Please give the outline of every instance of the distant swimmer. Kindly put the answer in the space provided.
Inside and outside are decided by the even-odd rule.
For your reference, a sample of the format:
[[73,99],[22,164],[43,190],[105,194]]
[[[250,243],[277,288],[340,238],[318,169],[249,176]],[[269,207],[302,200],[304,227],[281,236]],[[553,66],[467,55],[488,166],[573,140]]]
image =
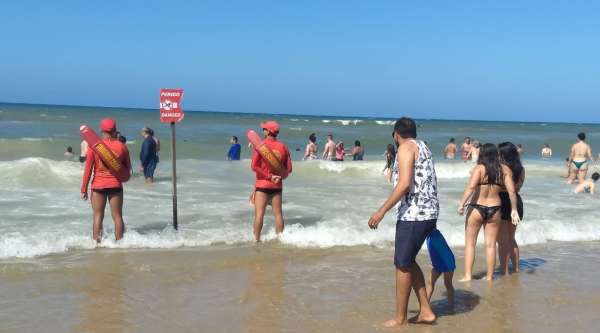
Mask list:
[[570,173],[567,183],[571,184],[577,179],[581,183],[585,180],[587,175],[588,169],[588,164],[593,160],[593,156],[592,151],[590,147],[585,141],[586,137],[585,133],[579,133],[577,137],[578,137],[578,141],[572,145],[571,151],[569,157],[569,165],[571,166]]
[[364,147],[361,146],[361,142],[359,140],[355,140],[355,145],[352,150],[350,154],[352,157],[354,161],[364,160]]
[[66,150],[63,155],[64,155],[65,158],[70,159],[74,156],[73,149],[71,146],[68,146],[66,149]]
[[84,140],[83,140],[80,145],[80,152],[79,161],[80,163],[84,163],[86,160],[86,158],[88,150],[88,143]]
[[[436,318],[428,300],[424,276],[416,258],[427,237],[435,230],[439,212],[438,187],[434,164],[431,152],[424,142],[417,139],[417,128],[415,122],[409,118],[401,118],[396,122],[393,133],[395,143],[399,146],[395,165],[393,169],[394,189],[379,209],[371,215],[367,225],[372,229],[377,229],[387,212],[393,209],[395,214],[396,226],[394,259],[396,287],[396,312],[394,317],[383,324],[387,327],[403,326],[408,323],[425,324],[431,324],[435,322]],[[407,318],[408,305],[412,289],[415,293],[420,307],[418,313],[411,319]]]
[[140,154],[140,161],[141,163],[140,170],[144,175],[146,183],[153,183],[154,179],[154,174],[157,164],[157,147],[156,142],[151,135],[151,130],[145,126],[141,131],[141,135],[144,139],[142,143]]
[[395,163],[396,157],[396,148],[394,144],[388,144],[385,152],[384,155],[386,162],[385,166],[382,172],[383,172],[387,179],[388,183],[391,183],[392,181],[393,168]]
[[455,158],[457,150],[457,147],[455,143],[455,139],[451,137],[448,143],[444,149],[444,153],[445,159],[450,160],[456,159]]
[[472,145],[470,137],[466,137],[464,140],[464,142],[461,147],[462,160],[466,162],[466,161],[470,160],[471,154]]
[[545,144],[541,151],[541,156],[544,158],[551,158],[553,154],[553,152],[549,145],[547,144]]
[[336,145],[335,150],[335,156],[334,160],[337,161],[344,161],[344,157],[346,153],[343,141],[339,141]]
[[276,121],[268,121],[261,124],[264,136],[264,145],[277,157],[281,165],[284,169],[283,174],[275,174],[270,165],[260,153],[255,149],[252,156],[251,168],[256,173],[255,190],[253,198],[255,209],[254,231],[255,241],[260,242],[265,211],[268,203],[271,202],[273,214],[275,219],[275,228],[277,234],[281,234],[284,230],[284,220],[282,206],[283,180],[287,178],[292,171],[292,162],[289,151],[286,145],[277,140],[280,128]]
[[472,162],[477,163],[477,162],[479,158],[481,147],[481,143],[480,145],[479,141],[474,141],[472,147],[470,151],[470,158]]
[[230,145],[231,145],[228,151],[226,159],[230,161],[239,161],[241,157],[241,146],[238,142],[238,137],[236,136],[232,136],[229,141]]
[[328,160],[330,161],[335,159],[336,145],[336,144],[333,138],[333,135],[329,134],[328,136],[327,134],[327,142],[326,142],[322,156],[323,161],[324,160]]
[[584,193],[595,194],[595,184],[600,178],[600,173],[596,172],[594,172],[591,177],[591,179],[586,180],[580,183],[575,187],[574,192],[577,193]]
[[[87,153],[86,158],[81,189],[81,197],[84,201],[88,199],[88,185],[91,178],[91,203],[93,211],[93,238],[97,243],[101,243],[102,235],[104,213],[107,201],[110,206],[114,224],[115,224],[115,236],[116,240],[120,240],[123,236],[125,227],[122,216],[123,198],[124,200],[122,183],[105,165],[97,154],[90,148]],[[126,145],[116,139],[116,122],[112,119],[108,118],[102,120],[100,124],[101,136],[104,143],[117,157],[119,163],[130,171],[131,169],[131,164],[129,152]]]
[[318,149],[317,138],[315,133],[311,133],[308,139],[309,141],[306,146],[305,151],[303,158],[303,160],[314,160],[318,159]]

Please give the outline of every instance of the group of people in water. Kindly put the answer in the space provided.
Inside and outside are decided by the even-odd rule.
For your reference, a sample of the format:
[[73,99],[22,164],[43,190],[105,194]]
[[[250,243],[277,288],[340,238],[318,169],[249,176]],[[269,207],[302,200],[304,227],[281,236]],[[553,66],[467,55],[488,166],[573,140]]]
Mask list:
[[[437,320],[429,302],[437,279],[443,274],[450,307],[454,304],[453,272],[456,266],[439,269],[435,264],[427,281],[415,259],[423,244],[436,230],[439,213],[438,184],[432,153],[425,142],[417,139],[417,125],[411,118],[401,118],[394,124],[393,143],[388,145],[385,155],[388,180],[394,184],[393,190],[381,207],[372,214],[367,226],[375,230],[389,210],[394,210],[396,226],[394,261],[396,269],[396,315],[385,326],[403,325],[408,322],[431,323]],[[465,254],[463,283],[472,280],[477,237],[483,227],[486,268],[485,280],[492,280],[498,256],[502,276],[519,270],[519,248],[515,238],[517,226],[523,218],[524,208],[520,193],[526,178],[519,147],[510,142],[477,144],[469,139],[462,145],[463,160],[478,158],[457,208],[457,213],[465,218]],[[255,208],[253,233],[256,241],[260,242],[264,216],[268,205],[272,206],[276,233],[281,234],[285,227],[282,205],[283,182],[293,171],[289,148],[278,140],[280,128],[276,121],[268,121],[261,124],[263,139],[262,143],[277,159],[284,170],[276,172],[266,156],[253,148],[251,167],[256,176],[254,189],[249,197]],[[122,216],[123,196],[122,183],[106,166],[104,162],[92,149],[88,149],[84,159],[85,165],[80,197],[87,201],[89,182],[93,214],[93,239],[100,244],[105,206],[109,203],[115,226],[115,238],[121,240],[125,228]],[[594,173],[591,180],[586,179],[588,166],[593,160],[591,149],[585,142],[585,134],[580,133],[567,161],[570,167],[568,182],[577,182],[582,191],[594,191],[594,182],[600,179],[600,174]],[[124,142],[118,138],[116,124],[113,119],[105,119],[100,122],[101,137],[107,147],[114,152],[121,164],[131,170],[129,152]],[[143,157],[158,149],[150,129],[144,127],[142,134],[144,141],[140,158],[146,175]],[[339,146],[329,134],[321,159],[334,161]],[[407,320],[407,307],[411,289],[416,293],[421,308],[413,319]],[[316,136],[311,134],[303,160],[315,159],[318,152]],[[241,148],[236,137],[232,137],[228,159],[238,160]],[[444,151],[445,157],[449,158],[456,154],[456,147],[449,146],[455,141],[451,141]],[[365,154],[363,149],[352,150],[353,156]],[[439,255],[454,257],[448,246],[449,253]]]

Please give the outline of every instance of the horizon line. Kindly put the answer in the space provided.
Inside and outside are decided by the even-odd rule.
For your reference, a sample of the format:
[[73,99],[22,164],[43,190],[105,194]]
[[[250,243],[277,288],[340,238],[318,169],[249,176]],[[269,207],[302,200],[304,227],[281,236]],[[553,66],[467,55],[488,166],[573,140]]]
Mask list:
[[[320,117],[331,118],[335,118],[339,117],[348,118],[371,119],[375,120],[379,119],[386,120],[396,120],[399,118],[391,117],[359,116],[339,115],[312,115],[296,113],[282,113],[260,112],[241,112],[214,110],[194,110],[190,109],[183,112],[211,113],[232,114],[265,115],[282,116],[294,116],[318,118]],[[549,124],[585,125],[599,125],[600,123],[596,123],[555,121],[540,121],[500,120],[463,119],[435,118],[414,118],[415,120],[436,121],[480,122],[513,123]],[[41,106],[62,107],[77,108],[75,107],[88,108],[123,109],[149,111],[158,111],[158,108],[138,107],[111,106],[89,105],[61,104],[38,103],[22,102],[10,102],[0,101],[0,105],[22,105]]]

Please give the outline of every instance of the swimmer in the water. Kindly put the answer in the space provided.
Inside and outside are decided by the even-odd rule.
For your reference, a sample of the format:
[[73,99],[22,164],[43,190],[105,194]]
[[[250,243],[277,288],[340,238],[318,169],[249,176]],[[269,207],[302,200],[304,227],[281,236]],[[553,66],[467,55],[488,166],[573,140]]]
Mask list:
[[314,160],[318,159],[318,149],[317,138],[315,133],[312,133],[309,137],[309,141],[305,149],[305,153],[303,157],[303,160]]
[[551,158],[553,154],[553,152],[549,145],[547,144],[545,144],[541,151],[541,154],[543,158]]
[[462,160],[465,162],[469,160],[470,159],[472,146],[471,139],[470,137],[466,137],[461,147],[462,156]]
[[396,157],[396,148],[394,144],[388,144],[384,156],[386,160],[386,164],[383,170],[383,172],[386,176],[388,183],[392,183],[392,172],[394,165]]
[[333,135],[329,134],[328,136],[327,134],[327,141],[325,145],[322,157],[323,160],[328,160],[330,161],[335,159],[336,148],[336,144],[334,140],[333,139]]
[[73,152],[73,148],[70,146],[69,145],[66,149],[66,151],[64,153],[64,157],[68,159],[70,159],[74,156]]
[[457,147],[455,143],[455,139],[454,138],[450,138],[449,142],[444,149],[444,154],[445,158],[449,160],[453,160],[455,157],[457,151]]
[[577,179],[579,183],[583,183],[587,175],[589,162],[593,160],[593,156],[592,151],[590,147],[585,141],[586,137],[585,133],[578,133],[578,141],[572,146],[569,158],[570,174],[567,183],[571,184]]
[[580,183],[575,187],[574,192],[577,193],[584,193],[595,194],[595,184],[600,178],[600,173],[596,172],[594,172],[591,177],[591,179],[586,180]]

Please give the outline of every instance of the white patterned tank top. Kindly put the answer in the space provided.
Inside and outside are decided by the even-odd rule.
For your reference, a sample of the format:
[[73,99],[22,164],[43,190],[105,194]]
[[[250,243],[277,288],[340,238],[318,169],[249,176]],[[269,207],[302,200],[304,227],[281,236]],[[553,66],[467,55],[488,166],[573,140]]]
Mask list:
[[[437,178],[431,151],[423,141],[417,140],[412,140],[417,146],[419,151],[417,159],[415,160],[413,177],[408,191],[405,196],[396,206],[396,217],[397,221],[424,221],[437,219],[439,214],[439,206],[437,186]],[[392,169],[393,173],[394,187],[398,183],[399,168],[396,161]]]

